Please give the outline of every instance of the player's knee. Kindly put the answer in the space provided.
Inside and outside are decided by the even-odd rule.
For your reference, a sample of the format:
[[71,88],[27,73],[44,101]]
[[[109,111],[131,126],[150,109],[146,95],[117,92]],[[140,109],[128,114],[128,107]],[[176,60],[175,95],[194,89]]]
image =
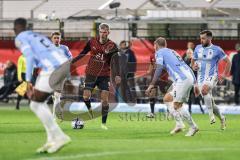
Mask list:
[[182,103],[178,102],[174,102],[174,109],[176,110],[182,107]]
[[201,92],[203,96],[207,95],[210,89],[209,86],[205,85],[204,85],[201,91]]
[[166,94],[163,98],[164,103],[168,102],[172,102],[173,100],[172,96],[170,94]]
[[203,96],[207,95],[208,94],[208,90],[206,89],[202,89],[202,91],[201,91]]
[[102,91],[101,96],[101,100],[103,105],[108,105],[108,91]]
[[83,98],[85,101],[89,100],[91,96],[91,92],[87,90],[85,90],[83,94]]
[[149,98],[153,98],[157,96],[156,95],[157,92],[155,88],[153,89],[152,89],[150,93]]
[[102,98],[102,104],[103,106],[107,106],[109,102],[108,103],[108,98]]
[[107,104],[103,105],[102,103],[102,110],[107,110],[108,112],[109,108],[109,105]]

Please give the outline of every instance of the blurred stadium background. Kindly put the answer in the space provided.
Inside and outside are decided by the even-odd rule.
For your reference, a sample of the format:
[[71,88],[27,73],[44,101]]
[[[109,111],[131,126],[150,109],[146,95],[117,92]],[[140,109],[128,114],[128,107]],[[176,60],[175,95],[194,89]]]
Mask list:
[[[131,48],[134,52],[137,59],[137,64],[149,62],[149,57],[153,52],[153,47],[152,43],[155,38],[159,36],[167,37],[168,43],[168,47],[178,51],[182,56],[187,48],[187,42],[199,43],[199,31],[206,29],[213,31],[214,37],[214,44],[221,46],[231,59],[236,52],[235,45],[239,42],[240,36],[240,10],[240,1],[236,0],[134,0],[87,0],[89,1],[80,0],[0,0],[0,76],[2,76],[6,61],[10,60],[16,63],[20,54],[14,46],[13,20],[18,17],[23,17],[29,20],[29,26],[32,30],[43,33],[48,36],[55,31],[60,31],[63,36],[63,44],[67,45],[75,57],[82,50],[87,40],[94,36],[96,37],[98,25],[103,22],[109,23],[111,27],[110,39],[118,44],[121,40],[131,41]],[[226,103],[233,103],[234,91],[230,81],[228,80],[223,85],[216,87],[214,96],[217,102]],[[84,73],[84,68],[80,68],[76,73],[80,75]],[[220,63],[220,72],[223,70],[224,64]],[[140,94],[139,96],[145,97]]]

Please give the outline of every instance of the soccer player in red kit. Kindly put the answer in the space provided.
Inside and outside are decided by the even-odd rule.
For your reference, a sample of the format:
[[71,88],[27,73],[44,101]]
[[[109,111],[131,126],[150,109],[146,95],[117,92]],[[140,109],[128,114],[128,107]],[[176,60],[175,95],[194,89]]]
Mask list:
[[[108,38],[108,36],[110,32],[110,28],[108,24],[104,23],[102,23],[99,27],[99,37],[92,38],[92,39],[88,41],[88,42],[80,54],[75,58],[74,57],[73,63],[74,63],[89,52],[90,50],[90,58],[85,71],[86,74],[85,85],[83,93],[83,98],[86,105],[91,114],[92,112],[90,99],[92,90],[97,86],[101,91],[102,113],[102,123],[101,127],[104,129],[108,129],[106,125],[109,107],[108,97],[109,97],[110,72],[111,61],[113,57],[116,53],[117,56],[118,49],[116,44]],[[115,77],[115,84],[119,84],[121,80],[120,76],[118,76],[119,74]],[[118,65],[120,64],[115,64]]]

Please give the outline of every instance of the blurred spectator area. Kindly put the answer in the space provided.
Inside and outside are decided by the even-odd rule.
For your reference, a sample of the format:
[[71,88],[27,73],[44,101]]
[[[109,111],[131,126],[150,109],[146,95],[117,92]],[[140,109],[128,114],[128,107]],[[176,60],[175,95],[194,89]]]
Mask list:
[[[148,82],[151,78],[142,75],[145,75],[148,68],[150,59],[149,56],[154,52],[153,45],[153,41],[146,40],[140,39],[133,39],[132,42],[132,49],[137,59],[137,67],[136,80],[135,78],[136,84],[137,95],[139,103],[146,103],[147,98],[144,93],[144,88],[139,87],[147,85],[140,82]],[[7,60],[10,60],[16,63],[19,56],[20,56],[20,52],[14,47],[14,41],[10,40],[1,40],[0,43],[0,76],[2,76],[4,67]],[[218,85],[214,90],[216,102],[233,102],[233,87],[230,81],[228,81],[223,85]],[[76,56],[82,50],[85,45],[87,41],[85,39],[80,41],[64,41],[63,44],[66,44],[70,49],[73,55]],[[182,56],[186,50],[187,40],[168,40],[168,47],[174,49]],[[234,47],[237,42],[236,40],[217,40],[213,42],[213,43],[222,47],[228,56],[234,51]],[[76,69],[72,69],[71,74],[74,76],[81,75],[79,76],[84,77],[84,73],[87,62],[88,62],[89,54],[81,60],[81,66]],[[220,74],[224,68],[224,63],[225,62],[221,61],[219,66]],[[158,99],[162,102],[162,94],[159,94]],[[199,44],[199,40],[192,41],[196,44]],[[2,84],[2,80],[0,80],[0,85]]]
[[[146,63],[149,63],[149,57],[154,51],[153,46],[153,42],[148,40],[139,39],[136,39],[132,40],[132,48],[136,56],[138,65],[137,66],[137,75],[140,75],[146,71],[148,66]],[[20,52],[15,48],[13,40],[0,40],[0,75],[2,75],[5,64],[7,60],[10,60],[17,64],[18,57],[20,56]],[[85,45],[87,41],[86,40],[83,40],[79,41],[63,41],[63,44],[66,44],[70,49],[74,57],[75,56],[82,50]],[[168,40],[168,47],[173,49],[177,51],[180,55],[183,55],[186,49],[186,46],[188,41],[186,40]],[[213,43],[222,47],[227,55],[230,55],[234,50],[235,44],[239,41],[235,40],[217,40],[213,42]],[[83,66],[78,69],[74,74],[80,74],[80,75],[84,74],[84,67],[86,63],[86,61],[88,57],[85,57],[82,61]],[[224,67],[224,62],[221,62],[219,66],[220,72],[220,73],[223,71]],[[196,43],[194,44],[199,44],[199,40],[196,40],[192,42]]]

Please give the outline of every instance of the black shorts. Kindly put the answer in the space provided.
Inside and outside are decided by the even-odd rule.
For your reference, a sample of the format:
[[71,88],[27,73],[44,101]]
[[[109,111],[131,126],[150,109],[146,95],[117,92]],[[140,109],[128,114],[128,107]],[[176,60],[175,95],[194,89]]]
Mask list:
[[91,90],[92,90],[97,86],[100,90],[104,90],[109,91],[110,77],[108,76],[101,76],[95,77],[97,76],[86,75],[86,77],[84,85],[84,89]]

